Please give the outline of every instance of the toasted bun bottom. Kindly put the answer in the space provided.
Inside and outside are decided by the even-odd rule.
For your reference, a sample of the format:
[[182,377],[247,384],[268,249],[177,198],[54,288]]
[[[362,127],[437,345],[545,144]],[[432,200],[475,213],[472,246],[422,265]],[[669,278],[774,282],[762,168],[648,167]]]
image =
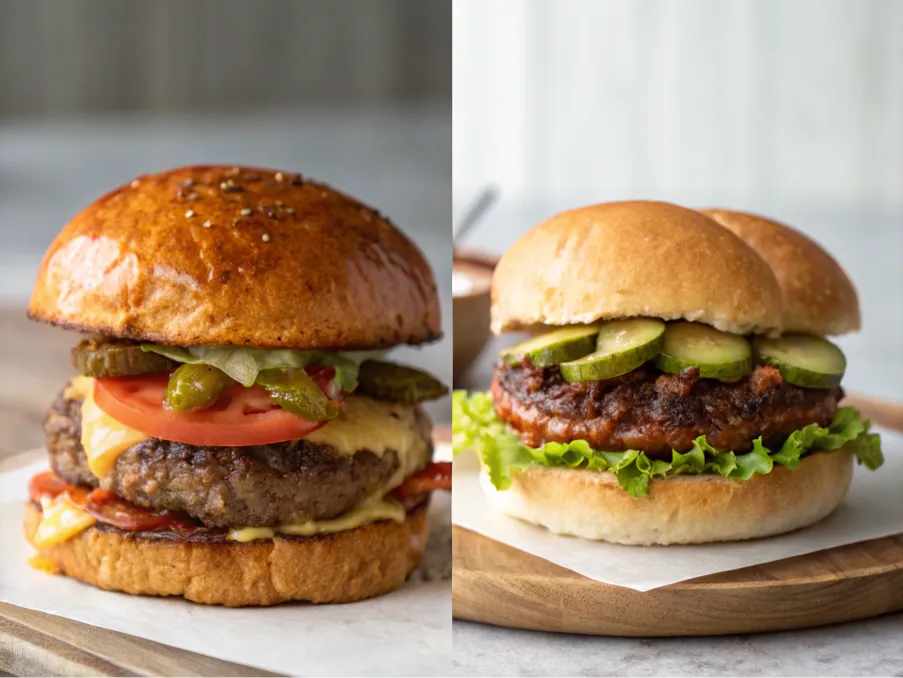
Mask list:
[[544,527],[553,532],[615,543],[638,545],[688,544],[750,539],[781,534],[813,524],[829,515],[841,502],[852,480],[853,458],[850,452],[836,451],[810,454],[795,471],[779,466],[767,475],[755,475],[747,481],[729,480],[716,475],[678,476],[651,482],[649,497],[633,498],[620,487],[614,473],[565,468],[532,467],[513,477],[511,488],[498,492],[483,472],[481,483],[489,499],[501,512]]
[[[198,543],[140,538],[123,532],[90,528],[74,538],[40,551],[40,555],[55,563],[65,575],[103,589],[120,591],[137,595],[180,596],[197,603],[230,606],[263,606],[292,601],[323,603],[352,602],[384,594],[400,586],[419,564],[427,543],[428,525],[426,506],[409,513],[405,522],[379,521],[349,531],[309,538],[283,538],[245,543]],[[42,516],[40,508],[29,502],[24,522],[26,536],[31,543]]]

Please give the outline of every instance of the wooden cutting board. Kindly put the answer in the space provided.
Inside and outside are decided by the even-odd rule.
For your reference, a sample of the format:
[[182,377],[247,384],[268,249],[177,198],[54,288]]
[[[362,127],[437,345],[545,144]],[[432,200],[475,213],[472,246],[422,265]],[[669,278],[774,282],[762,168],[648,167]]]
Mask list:
[[258,669],[217,659],[128,635],[94,627],[71,620],[6,604],[0,604],[0,672],[16,676],[268,676],[279,675]]
[[[561,632],[623,636],[692,636],[764,632],[833,624],[903,610],[903,535],[859,543],[683,582],[644,593],[591,580],[555,564],[456,526],[453,530],[453,613],[456,618],[516,628]],[[851,395],[844,402],[857,407],[876,424],[903,431],[903,405]]]
[[569,570],[457,526],[453,532],[453,613],[455,618],[515,628],[572,633],[623,636],[691,636],[748,633],[794,629],[850,621],[903,610],[903,535],[855,544],[683,582],[644,593],[591,580]]

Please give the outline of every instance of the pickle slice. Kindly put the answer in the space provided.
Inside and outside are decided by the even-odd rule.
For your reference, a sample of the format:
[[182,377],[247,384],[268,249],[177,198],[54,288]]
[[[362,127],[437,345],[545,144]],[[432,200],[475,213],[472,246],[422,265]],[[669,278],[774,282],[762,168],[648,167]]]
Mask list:
[[556,365],[568,361],[572,361],[585,356],[594,350],[599,330],[599,326],[573,326],[558,329],[527,340],[515,346],[506,349],[501,352],[502,359],[510,365],[519,364],[524,358],[528,358],[534,367],[546,367]]
[[339,410],[328,398],[313,379],[302,368],[282,369],[274,368],[261,371],[257,377],[256,383],[264,387],[270,394],[271,401],[284,409],[306,420],[315,422],[331,420],[338,416]]
[[178,412],[186,412],[202,408],[214,403],[223,391],[236,382],[219,369],[205,364],[183,364],[171,375],[167,385],[163,403],[164,407],[170,410]]
[[81,374],[91,377],[131,376],[172,370],[179,365],[177,363],[161,355],[145,352],[137,344],[123,340],[103,340],[89,339],[81,342],[71,350],[71,362]]
[[559,368],[562,376],[567,382],[596,381],[616,377],[631,371],[657,355],[661,349],[663,336],[665,332],[665,323],[659,320],[646,318],[634,318],[607,322],[600,327],[595,351],[579,359],[560,363]]
[[787,383],[806,388],[832,388],[839,385],[846,368],[846,359],[841,350],[834,344],[820,337],[799,334],[801,335],[788,335],[774,339],[759,336],[753,340],[757,360],[777,368]]
[[689,368],[698,368],[700,377],[718,379],[724,381],[735,381],[751,372],[753,365],[752,353],[750,345],[746,338],[718,330],[707,325],[689,322],[678,322],[669,325],[665,331],[663,348],[656,361],[656,366],[664,372],[675,374]]
[[447,394],[448,389],[442,382],[427,373],[410,367],[388,362],[373,360],[367,360],[360,365],[359,370],[357,392],[378,400],[408,404],[437,399]]

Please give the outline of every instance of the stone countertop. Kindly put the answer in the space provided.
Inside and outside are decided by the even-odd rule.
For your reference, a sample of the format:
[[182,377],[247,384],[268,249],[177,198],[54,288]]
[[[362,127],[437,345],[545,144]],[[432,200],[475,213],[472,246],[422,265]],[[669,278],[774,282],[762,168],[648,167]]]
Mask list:
[[767,634],[715,637],[652,639],[599,637],[534,632],[499,628],[468,622],[456,621],[453,626],[454,657],[453,670],[456,676],[659,676],[903,676],[903,614],[893,614],[868,620],[829,627]]

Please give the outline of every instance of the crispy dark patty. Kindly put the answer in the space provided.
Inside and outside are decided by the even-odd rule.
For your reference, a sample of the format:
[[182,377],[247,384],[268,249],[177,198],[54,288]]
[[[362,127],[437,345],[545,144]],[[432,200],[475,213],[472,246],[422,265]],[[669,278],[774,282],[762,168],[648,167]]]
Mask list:
[[[46,416],[45,428],[52,469],[69,483],[104,488],[135,504],[156,511],[163,510],[187,513],[209,527],[271,526],[286,522],[330,519],[347,512],[389,480],[400,465],[396,453],[390,450],[381,457],[362,449],[352,456],[340,455],[331,446],[300,441],[245,447],[194,446],[178,442],[149,438],[127,449],[118,459],[114,467],[101,481],[91,473],[80,441],[81,421],[81,401],[60,394]],[[429,428],[424,421],[422,436],[429,442]]]
[[722,451],[750,449],[753,440],[761,435],[766,445],[780,445],[793,430],[813,423],[824,426],[831,422],[843,394],[842,389],[804,389],[785,383],[777,369],[767,366],[756,367],[751,374],[734,383],[699,378],[697,370],[688,370],[679,375],[665,374],[648,364],[612,380],[570,383],[564,381],[557,367],[536,368],[529,365],[511,366],[500,364],[496,369],[492,390],[497,413],[515,429],[524,443],[534,447],[548,441],[565,442],[580,439],[588,441],[595,449],[615,451],[638,448],[654,456],[669,456],[672,449],[683,452],[691,448],[695,438],[704,434],[712,446]]

